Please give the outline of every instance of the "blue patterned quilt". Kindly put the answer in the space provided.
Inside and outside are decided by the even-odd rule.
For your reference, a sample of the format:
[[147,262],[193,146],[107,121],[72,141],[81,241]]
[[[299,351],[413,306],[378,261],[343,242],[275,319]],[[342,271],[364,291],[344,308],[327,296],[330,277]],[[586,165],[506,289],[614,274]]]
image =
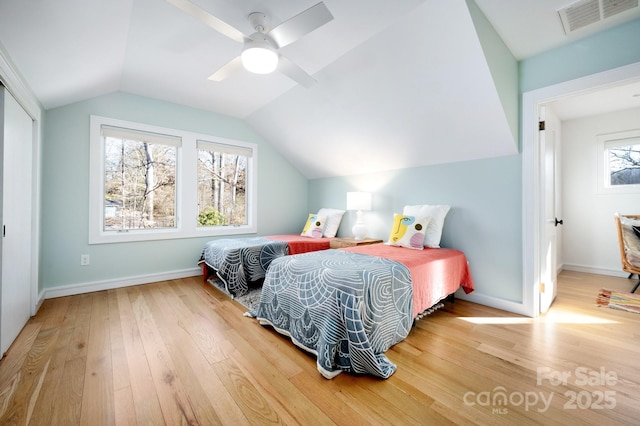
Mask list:
[[248,292],[249,283],[264,278],[266,270],[274,259],[288,255],[289,251],[288,243],[284,241],[279,241],[261,237],[251,237],[249,238],[227,239],[212,240],[206,243],[203,250],[202,259],[209,267],[216,271],[217,276],[225,283],[226,290],[232,295],[239,296]]
[[383,258],[340,250],[326,250],[275,259],[271,264],[264,281],[259,306],[249,314],[256,317],[261,324],[271,325],[279,332],[290,336],[293,343],[317,355],[317,368],[325,378],[332,378],[343,371],[359,374],[370,374],[386,379],[395,372],[396,366],[383,354],[387,349],[406,338],[412,326],[412,284],[410,270],[401,263]]

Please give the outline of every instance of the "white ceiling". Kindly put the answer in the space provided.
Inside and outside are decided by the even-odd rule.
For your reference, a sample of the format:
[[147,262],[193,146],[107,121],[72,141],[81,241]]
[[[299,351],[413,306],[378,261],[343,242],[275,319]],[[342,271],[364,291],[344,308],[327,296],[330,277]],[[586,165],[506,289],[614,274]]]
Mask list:
[[[243,71],[218,84],[206,78],[239,53],[242,47],[163,0],[1,0],[0,5],[0,42],[46,110],[118,90],[243,118],[308,177],[331,176],[511,154],[514,148],[488,71],[464,0],[324,0],[335,19],[280,51],[319,80],[311,89],[302,88],[281,74],[256,75]],[[475,0],[517,60],[525,58],[639,17],[640,11],[627,12],[566,36],[556,10],[569,2],[561,0]],[[196,4],[249,35],[252,31],[246,17],[250,12],[261,11],[269,15],[274,26],[315,4],[319,0],[193,0]],[[480,137],[486,121],[498,123],[496,130]]]
[[640,77],[631,81],[604,88],[600,88],[575,95],[567,96],[549,103],[560,120],[564,121],[584,117],[592,116],[605,113],[630,109],[635,108],[640,108]]

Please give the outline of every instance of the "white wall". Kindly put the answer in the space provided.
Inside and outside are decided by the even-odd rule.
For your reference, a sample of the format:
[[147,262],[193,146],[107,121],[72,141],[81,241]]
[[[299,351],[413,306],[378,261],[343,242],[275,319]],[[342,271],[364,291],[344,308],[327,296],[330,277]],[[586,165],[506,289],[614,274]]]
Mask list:
[[562,261],[565,269],[610,275],[626,276],[621,267],[617,238],[613,216],[616,211],[622,214],[640,214],[640,192],[632,194],[605,194],[597,191],[597,162],[599,158],[598,135],[607,133],[631,130],[640,128],[640,108],[596,116],[565,121],[562,124],[562,160],[561,165],[562,183],[562,204],[564,224],[563,235]]

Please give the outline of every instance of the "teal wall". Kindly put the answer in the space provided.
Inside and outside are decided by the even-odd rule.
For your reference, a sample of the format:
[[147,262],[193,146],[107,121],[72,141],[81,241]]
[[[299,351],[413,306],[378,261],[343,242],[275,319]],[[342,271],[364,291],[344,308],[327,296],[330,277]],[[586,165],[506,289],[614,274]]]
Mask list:
[[[516,302],[522,301],[521,178],[521,155],[416,168],[364,175],[312,180],[309,186],[310,210],[314,211],[321,207],[346,208],[346,192],[357,190],[371,191],[373,195],[373,211],[365,213],[365,219],[369,227],[369,237],[387,240],[391,229],[393,214],[402,212],[403,206],[409,204],[446,204],[452,207],[445,221],[441,246],[460,249],[467,255],[478,293]],[[355,220],[355,212],[346,212],[337,236],[353,236],[350,230]]]
[[[259,145],[259,181],[258,234],[298,232],[307,213],[322,207],[345,208],[347,190],[368,190],[374,193],[374,210],[366,214],[372,236],[387,239],[393,213],[400,211],[405,204],[450,204],[452,209],[445,223],[442,245],[462,249],[468,255],[478,294],[518,302],[522,300],[522,155],[401,170],[391,172],[313,180],[308,181],[242,121],[196,109],[122,93],[115,93],[90,100],[46,111],[43,135],[41,282],[40,289],[105,280],[134,277],[193,268],[206,238],[88,246],[88,205],[89,115],[93,114],[253,142]],[[640,19],[578,42],[519,62],[520,93],[640,61]],[[348,211],[338,234],[347,237],[355,217]],[[91,254],[91,266],[79,266],[79,256],[85,253]]]
[[[208,238],[196,238],[158,241],[88,245],[89,199],[89,115],[96,115],[252,142],[258,144],[258,234],[273,234],[298,232],[306,220],[308,181],[241,120],[178,105],[123,93],[114,93],[86,101],[45,111],[42,159],[42,219],[40,281],[40,290],[60,286],[129,278],[195,268],[204,243]],[[80,254],[91,254],[90,266],[80,266]]]
[[[370,236],[387,239],[393,212],[399,212],[404,204],[450,204],[452,209],[445,222],[442,245],[463,250],[469,259],[478,294],[521,303],[523,294],[522,205],[522,155],[509,157],[400,170],[394,172],[313,180],[309,187],[310,211],[323,206],[345,207],[347,190],[368,190],[374,193],[374,211],[367,214],[367,221],[371,229]],[[640,61],[640,19],[563,47],[520,61],[518,69],[520,93],[567,81]],[[353,213],[348,212],[338,234],[350,236],[350,227],[355,220]],[[483,49],[488,50],[489,37],[483,36]]]
[[640,61],[640,19],[638,19],[565,46],[547,51],[533,57],[520,61],[520,89],[521,93],[545,87],[638,62]]
[[505,115],[512,132],[514,143],[518,142],[519,105],[518,62],[482,12],[473,0],[467,0],[467,4],[480,42],[488,65],[491,72],[494,84],[501,101]]

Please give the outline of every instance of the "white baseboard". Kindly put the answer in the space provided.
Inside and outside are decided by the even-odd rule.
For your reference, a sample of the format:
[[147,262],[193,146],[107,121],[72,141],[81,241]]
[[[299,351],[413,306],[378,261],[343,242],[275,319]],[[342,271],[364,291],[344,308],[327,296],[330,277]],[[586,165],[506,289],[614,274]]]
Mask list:
[[132,277],[75,284],[45,289],[40,293],[38,307],[41,303],[45,299],[81,294],[92,292],[112,289],[155,282],[189,277],[202,275],[202,269],[198,267],[189,269],[160,273],[136,276]]
[[456,292],[456,298],[463,300],[472,302],[517,314],[531,317],[532,313],[528,311],[524,304],[520,302],[515,302],[497,298],[477,293],[475,290],[472,294],[467,295],[463,293],[459,295],[457,295],[462,292]]
[[565,270],[579,272],[620,277],[628,277],[629,274],[619,269],[597,268],[583,265],[569,264],[564,263],[563,268]]

